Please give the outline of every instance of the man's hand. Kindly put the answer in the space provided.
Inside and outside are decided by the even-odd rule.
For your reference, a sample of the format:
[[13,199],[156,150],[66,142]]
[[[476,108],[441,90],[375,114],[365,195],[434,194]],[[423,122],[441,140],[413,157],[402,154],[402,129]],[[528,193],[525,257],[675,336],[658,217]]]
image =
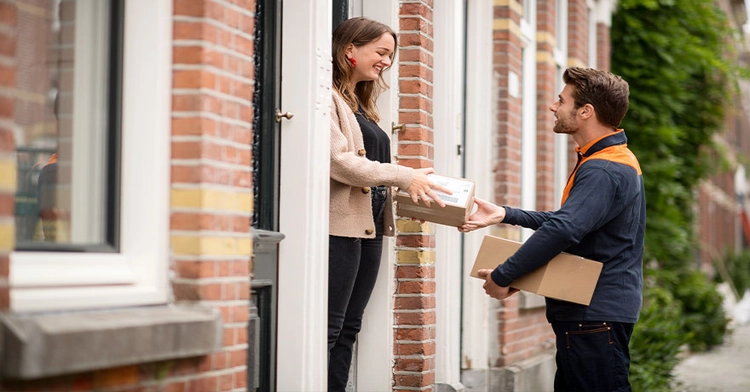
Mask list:
[[467,221],[457,229],[462,232],[469,232],[492,225],[500,223],[505,219],[505,208],[479,198],[474,197],[474,202],[477,206],[476,210],[467,220]]
[[508,287],[498,286],[491,278],[492,269],[481,269],[477,271],[479,277],[485,278],[485,282],[483,286],[486,294],[493,298],[500,300],[505,299],[511,296],[520,290]]

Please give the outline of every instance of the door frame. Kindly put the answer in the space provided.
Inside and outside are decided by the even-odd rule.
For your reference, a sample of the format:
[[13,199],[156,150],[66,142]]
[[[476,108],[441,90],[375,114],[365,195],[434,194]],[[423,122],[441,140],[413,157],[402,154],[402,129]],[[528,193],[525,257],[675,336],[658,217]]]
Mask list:
[[[493,0],[468,1],[467,12],[467,44],[466,57],[472,61],[467,61],[466,98],[466,143],[465,151],[466,155],[465,167],[466,177],[474,180],[476,184],[475,195],[486,200],[494,200],[494,183],[493,170],[494,155],[492,149],[495,132],[495,103],[493,94],[496,90],[493,70]],[[492,360],[489,347],[496,347],[497,335],[496,320],[492,315],[489,297],[482,290],[483,281],[470,277],[472,263],[464,263],[462,297],[461,368],[465,371],[487,371]],[[473,260],[479,250],[484,234],[489,234],[491,229],[483,229],[464,237],[464,260]]]
[[309,0],[286,7],[282,3],[281,92],[281,111],[294,113],[293,119],[283,120],[281,130],[280,193],[279,230],[286,235],[279,248],[278,321],[280,327],[277,332],[277,388],[281,391],[319,391],[327,389],[327,319],[329,188],[331,77],[331,40],[332,8],[330,0]]
[[[465,92],[464,88],[465,68],[465,20],[466,6],[463,0],[444,0],[434,5],[434,66],[434,94],[433,101],[435,169],[438,174],[459,177],[464,177],[464,122]],[[435,277],[437,286],[436,295],[436,329],[435,380],[437,384],[447,385],[453,390],[459,390],[463,388],[460,381],[461,357],[460,349],[461,339],[461,308],[462,266],[464,259],[462,253],[463,235],[454,228],[442,225],[435,225],[436,249]]]

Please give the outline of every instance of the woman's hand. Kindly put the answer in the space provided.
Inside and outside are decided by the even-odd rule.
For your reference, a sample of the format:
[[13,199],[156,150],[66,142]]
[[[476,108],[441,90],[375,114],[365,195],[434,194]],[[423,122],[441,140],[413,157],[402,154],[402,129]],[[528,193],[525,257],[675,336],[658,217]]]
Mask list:
[[422,168],[420,169],[416,169],[411,183],[406,191],[410,196],[413,202],[418,204],[420,199],[429,207],[431,201],[435,201],[440,207],[445,207],[445,203],[434,193],[434,189],[447,194],[452,194],[451,190],[438,184],[434,183],[427,178],[427,175],[434,173],[434,168]]
[[505,217],[505,208],[475,197],[474,202],[477,206],[477,210],[472,214],[469,217],[465,223],[457,229],[463,232],[468,232],[496,224],[501,223]]

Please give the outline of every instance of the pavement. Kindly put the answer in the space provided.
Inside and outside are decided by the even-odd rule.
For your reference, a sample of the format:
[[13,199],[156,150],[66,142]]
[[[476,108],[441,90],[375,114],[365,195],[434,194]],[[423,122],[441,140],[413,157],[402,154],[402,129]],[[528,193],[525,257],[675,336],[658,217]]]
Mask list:
[[730,328],[731,332],[725,338],[725,342],[720,346],[714,348],[707,352],[691,354],[680,362],[674,371],[675,379],[674,391],[679,392],[745,392],[750,391],[750,294],[746,293],[741,301],[730,305],[727,310],[732,317]]

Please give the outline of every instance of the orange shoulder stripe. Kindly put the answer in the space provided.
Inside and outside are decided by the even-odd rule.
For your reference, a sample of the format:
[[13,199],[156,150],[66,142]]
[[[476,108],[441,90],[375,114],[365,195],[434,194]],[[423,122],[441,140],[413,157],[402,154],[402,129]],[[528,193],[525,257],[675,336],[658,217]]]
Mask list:
[[605,160],[627,165],[635,169],[638,175],[643,175],[638,161],[634,154],[627,148],[626,144],[608,147],[589,156],[583,158],[577,166],[574,172],[570,175],[562,196],[561,205],[563,205],[567,199],[572,188],[577,170],[584,163],[589,160],[596,159]]

